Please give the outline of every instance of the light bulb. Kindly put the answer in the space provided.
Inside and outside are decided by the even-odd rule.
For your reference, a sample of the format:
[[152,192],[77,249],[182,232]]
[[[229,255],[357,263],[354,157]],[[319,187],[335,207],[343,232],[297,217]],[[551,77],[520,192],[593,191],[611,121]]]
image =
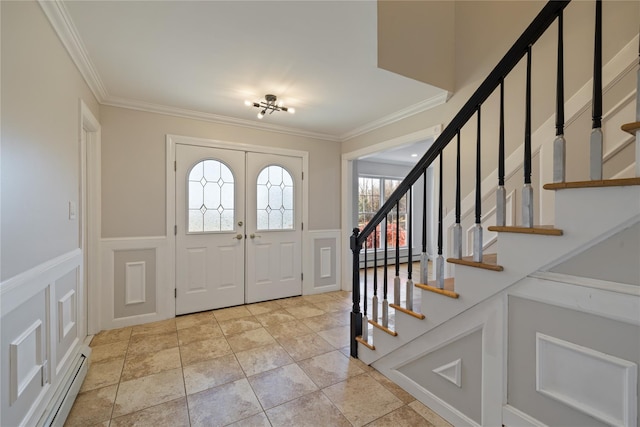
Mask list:
[[248,100],[245,100],[244,103],[247,106],[252,106],[253,104],[254,103]]
[[295,109],[293,108],[289,108],[288,107],[287,112],[291,114],[295,114]]
[[264,111],[262,111],[258,113],[257,116],[260,120],[261,119],[264,117]]

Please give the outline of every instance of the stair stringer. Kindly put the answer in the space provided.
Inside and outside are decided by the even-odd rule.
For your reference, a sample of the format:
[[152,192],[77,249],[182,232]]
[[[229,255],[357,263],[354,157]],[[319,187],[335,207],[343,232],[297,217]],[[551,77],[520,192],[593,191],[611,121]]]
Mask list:
[[[536,272],[431,330],[413,341],[377,360],[372,366],[441,416],[454,425],[486,426],[507,425],[546,426],[536,418],[539,414],[528,414],[509,404],[507,392],[509,297],[516,297],[619,321],[640,327],[640,287],[571,276]],[[401,370],[406,366],[424,357],[429,356],[479,330],[482,334],[481,386],[476,392],[481,417],[474,419],[451,399],[447,400],[420,384],[421,379],[405,375]],[[468,366],[466,355],[462,355],[461,366]]]
[[[381,331],[374,331],[373,342],[375,347],[373,351],[360,344],[357,356],[364,362],[370,364],[412,340],[507,288],[527,276],[539,270],[546,270],[640,220],[640,186],[568,189],[556,192],[556,227],[564,231],[563,236],[546,236],[511,233],[501,233],[498,242],[498,263],[504,267],[504,271],[498,272],[459,265],[455,266],[455,285],[459,298],[453,299],[422,290],[422,311],[427,318],[419,322],[421,330],[404,331],[397,325],[398,336],[392,337]],[[397,317],[406,315],[396,312]]]

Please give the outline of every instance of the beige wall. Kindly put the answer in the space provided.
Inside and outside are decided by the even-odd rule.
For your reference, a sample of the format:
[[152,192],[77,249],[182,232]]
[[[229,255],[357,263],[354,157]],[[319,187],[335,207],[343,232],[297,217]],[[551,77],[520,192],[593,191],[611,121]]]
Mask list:
[[[456,91],[446,104],[349,140],[343,143],[341,152],[346,153],[439,124],[446,126],[543,6],[545,2],[457,1],[455,8],[455,71]],[[573,2],[565,10],[564,28],[565,50],[565,100],[569,98],[591,78],[593,66],[593,31],[594,9],[593,2]],[[557,38],[557,23],[533,47],[532,129],[534,130],[555,113],[555,78]],[[603,64],[609,60],[638,33],[639,2],[606,1],[603,8]],[[507,156],[524,142],[524,99],[525,63],[524,59],[505,80],[506,128],[506,148]],[[494,93],[482,107],[482,133],[483,149],[481,169],[485,175],[497,168],[498,104],[498,94]],[[476,116],[462,129],[462,197],[473,191],[475,170]],[[455,145],[451,145],[445,152],[445,182],[455,182]],[[445,192],[445,207],[452,210],[454,203],[454,192]],[[611,107],[605,98],[605,111]],[[411,48],[407,54],[416,54]]]
[[1,279],[4,280],[79,247],[79,220],[68,220],[68,203],[73,200],[79,208],[79,160],[80,98],[86,103],[97,118],[99,109],[96,101],[53,30],[38,3],[30,1],[12,2],[2,1],[1,6],[2,55],[1,90],[2,113],[1,206],[2,265]]
[[102,237],[160,236],[165,234],[166,225],[166,173],[166,135],[170,134],[224,141],[305,151],[309,152],[309,169],[305,177],[309,182],[309,230],[334,229],[340,228],[340,143],[208,122],[107,106],[101,106],[102,140]]
[[455,30],[454,21],[455,3],[451,1],[398,1],[380,0],[377,5],[378,45],[378,66],[382,68],[429,84],[453,92],[455,87],[454,62],[455,46],[454,34]]

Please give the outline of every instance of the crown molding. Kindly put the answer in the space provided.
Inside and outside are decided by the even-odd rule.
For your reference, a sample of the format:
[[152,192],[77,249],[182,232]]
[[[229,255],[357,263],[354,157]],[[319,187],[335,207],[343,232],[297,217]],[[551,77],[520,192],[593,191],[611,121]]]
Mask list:
[[40,5],[56,33],[65,47],[71,58],[99,103],[107,97],[107,91],[98,73],[91,60],[63,2],[59,0],[37,0]]
[[178,117],[206,121],[226,125],[230,125],[266,131],[276,132],[291,135],[330,141],[337,142],[342,141],[337,137],[332,135],[307,131],[265,123],[256,123],[252,121],[198,111],[167,106],[122,98],[113,97],[109,97],[100,104],[104,105],[166,115]]
[[376,120],[355,129],[340,136],[340,141],[345,141],[367,133],[379,128],[386,126],[412,116],[434,108],[447,102],[451,94],[444,90],[441,94],[435,96]]
[[198,111],[178,108],[110,96],[96,68],[93,64],[78,32],[62,0],[37,0],[54,30],[65,47],[71,58],[98,102],[104,105],[162,114],[223,124],[274,132],[335,142],[342,142],[433,108],[446,102],[451,94],[446,92],[366,124],[342,135],[334,135],[307,131],[265,123],[256,123],[252,121]]

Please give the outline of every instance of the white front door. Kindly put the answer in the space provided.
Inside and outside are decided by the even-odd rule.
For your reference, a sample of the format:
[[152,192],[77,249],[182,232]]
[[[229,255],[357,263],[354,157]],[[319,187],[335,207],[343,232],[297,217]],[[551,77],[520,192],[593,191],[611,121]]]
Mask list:
[[302,204],[302,158],[258,153],[247,153],[247,231],[249,239],[247,241],[247,290],[246,302],[250,303],[272,299],[300,295],[302,288],[301,268]]
[[177,144],[176,151],[176,315],[236,305],[244,304],[244,208],[245,152]]
[[176,145],[176,315],[297,295],[302,293],[301,267],[302,205],[302,158],[181,144]]

